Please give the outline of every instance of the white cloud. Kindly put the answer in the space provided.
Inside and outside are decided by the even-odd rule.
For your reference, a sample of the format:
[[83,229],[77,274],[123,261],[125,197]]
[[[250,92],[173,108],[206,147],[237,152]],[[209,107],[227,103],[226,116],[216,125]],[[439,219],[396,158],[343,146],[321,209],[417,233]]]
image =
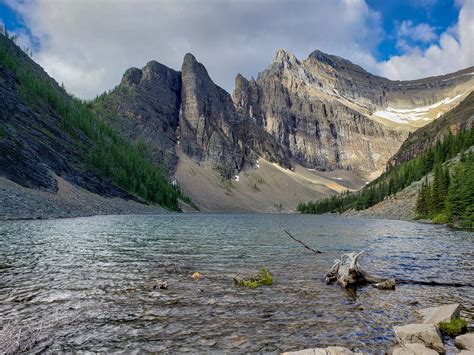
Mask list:
[[474,65],[474,1],[466,0],[461,5],[458,22],[454,27],[449,29],[442,33],[437,42],[429,46],[426,50],[410,47],[405,54],[392,57],[387,61],[377,64],[371,68],[382,75],[392,79],[398,79],[402,80],[411,79],[415,79],[435,75],[439,75],[456,71]]
[[[473,64],[472,42],[474,17],[472,13],[473,0],[457,0],[461,9],[458,26],[442,34],[439,39],[433,38],[434,29],[425,24],[405,23],[398,47],[406,53],[379,64],[373,56],[382,37],[381,15],[369,7],[364,0],[301,0],[297,2],[266,0],[199,0],[125,0],[107,1],[85,0],[70,1],[52,0],[6,0],[8,4],[21,14],[26,25],[41,43],[34,58],[59,82],[63,82],[69,91],[83,98],[89,98],[118,84],[124,71],[131,66],[141,67],[152,58],[179,71],[185,52],[191,52],[205,65],[214,81],[229,91],[233,89],[235,75],[239,72],[249,77],[266,68],[277,48],[284,48],[293,52],[298,58],[304,58],[315,49],[345,57],[373,72],[395,79],[419,77],[456,70]],[[421,42],[437,41],[425,51],[412,46],[414,39]],[[428,5],[433,0],[418,0]]]
[[411,20],[405,20],[400,23],[397,27],[397,33],[398,37],[404,38],[408,38],[414,41],[423,42],[430,42],[438,38],[433,27],[426,23],[421,23],[415,26]]

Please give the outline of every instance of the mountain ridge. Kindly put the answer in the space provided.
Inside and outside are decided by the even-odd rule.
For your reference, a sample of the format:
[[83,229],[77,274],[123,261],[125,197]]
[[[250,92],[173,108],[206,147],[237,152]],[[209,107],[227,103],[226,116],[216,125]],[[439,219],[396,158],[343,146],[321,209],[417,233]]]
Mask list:
[[[30,130],[41,135],[20,136],[26,147],[39,141],[36,161],[41,163],[53,151],[45,143],[51,133],[63,143],[69,141],[62,125],[75,133],[77,123],[83,132],[72,139],[81,141],[55,150],[70,153],[76,158],[63,158],[63,166],[69,166],[76,159],[84,172],[91,168],[99,188],[95,193],[143,202],[142,197],[149,198],[157,193],[146,174],[132,184],[130,176],[140,171],[119,172],[126,166],[131,169],[153,165],[157,170],[155,177],[163,175],[163,186],[166,190],[171,181],[192,197],[196,197],[205,210],[217,211],[224,207],[221,201],[227,201],[225,208],[262,211],[293,211],[300,200],[319,199],[350,188],[356,190],[380,174],[407,136],[408,131],[372,117],[375,110],[392,104],[427,103],[472,87],[471,76],[454,73],[439,77],[418,80],[399,85],[371,74],[346,59],[314,51],[303,61],[285,50],[278,50],[268,68],[249,80],[238,74],[232,95],[213,82],[205,66],[189,53],[185,55],[180,71],[174,70],[154,60],[148,62],[141,68],[130,68],[125,71],[119,84],[112,90],[85,104],[71,99],[65,91],[56,98],[61,89],[36,63],[32,71],[54,88],[54,96],[39,100],[45,110],[39,117],[47,111],[60,112],[54,127],[46,134],[36,127]],[[69,178],[63,168],[54,170],[52,175],[41,172],[45,165],[35,165],[35,161],[22,158],[32,179],[38,172],[42,179],[51,176],[50,193],[58,192],[53,182],[65,178],[68,183],[93,189],[76,168]],[[21,177],[21,170],[13,170],[14,164],[8,158],[0,164],[0,175],[25,184],[27,180]],[[63,113],[71,116],[69,105],[86,117],[91,108],[100,120],[84,121],[64,120]],[[133,160],[128,160],[116,147],[117,142],[133,151]],[[0,86],[0,92],[11,93],[14,102],[22,93]],[[93,146],[88,155],[76,150],[83,146]],[[28,121],[15,126],[14,134],[28,126]],[[104,141],[98,138],[97,131],[112,135]],[[11,135],[11,128],[0,129],[0,136]],[[0,73],[7,78],[9,74],[0,65]],[[16,106],[10,109],[21,115],[23,111]],[[96,127],[90,132],[87,121]],[[110,165],[112,156],[119,160]],[[128,187],[117,190],[118,185]],[[460,73],[470,73],[469,68]],[[204,191],[213,198],[206,198]]]
[[[413,92],[420,94],[425,88],[429,92],[419,103],[430,103],[445,95],[446,90],[456,90],[456,84],[459,80],[463,85],[469,81],[455,73],[433,78],[402,82],[396,82],[370,74],[362,68],[342,58],[315,51],[302,61],[286,50],[277,50],[268,68],[258,74],[257,79],[248,79],[237,73],[235,89],[231,95],[212,81],[206,68],[190,53],[185,55],[180,73],[181,77],[181,104],[178,115],[174,111],[175,138],[169,140],[174,146],[174,157],[184,154],[192,159],[183,159],[187,165],[210,162],[209,169],[213,169],[225,179],[237,178],[240,173],[255,170],[260,157],[293,170],[298,166],[311,170],[327,171],[352,170],[352,180],[359,176],[369,181],[382,172],[387,162],[396,152],[408,135],[408,131],[400,126],[395,127],[373,117],[373,113],[379,108],[388,106],[393,95],[395,102],[413,101]],[[171,161],[170,177],[176,178],[188,176],[180,171],[179,159]],[[192,197],[199,187],[194,186],[191,179],[185,178],[187,186],[182,186]],[[210,177],[213,173],[201,171],[208,177],[209,189],[216,188]],[[220,209],[217,202],[208,209]],[[348,81],[352,86],[348,95],[344,96],[348,89]],[[454,82],[441,80],[453,78]],[[222,199],[226,193],[222,187]],[[196,164],[195,171],[202,169]],[[126,106],[126,99],[121,103]]]

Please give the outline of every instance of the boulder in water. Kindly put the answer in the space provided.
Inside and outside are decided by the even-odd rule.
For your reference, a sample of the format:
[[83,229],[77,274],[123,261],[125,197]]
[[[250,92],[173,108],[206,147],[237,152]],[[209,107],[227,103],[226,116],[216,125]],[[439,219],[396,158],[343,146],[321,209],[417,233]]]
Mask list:
[[419,310],[418,312],[422,315],[423,319],[423,323],[428,324],[433,324],[437,326],[443,322],[448,322],[456,318],[459,318],[460,312],[460,304],[456,303],[453,304],[449,304],[436,307],[432,307]]
[[410,324],[402,326],[397,326],[393,327],[397,343],[404,345],[408,344],[419,343],[423,344],[427,347],[432,349],[440,353],[444,353],[445,351],[443,342],[440,334],[437,328],[432,324]]

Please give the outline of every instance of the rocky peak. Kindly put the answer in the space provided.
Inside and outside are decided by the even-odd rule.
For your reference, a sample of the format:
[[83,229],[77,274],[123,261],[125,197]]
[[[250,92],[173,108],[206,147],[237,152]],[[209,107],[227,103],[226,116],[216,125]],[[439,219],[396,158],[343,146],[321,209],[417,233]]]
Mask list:
[[123,76],[121,81],[121,85],[130,86],[134,85],[138,85],[140,83],[142,76],[142,71],[137,68],[134,67],[127,69]]
[[235,89],[232,96],[233,101],[237,111],[242,114],[245,114],[249,116],[253,119],[255,123],[261,125],[261,117],[258,104],[259,98],[259,93],[258,86],[256,82],[253,78],[250,81],[244,77],[240,74],[237,74],[235,81]]
[[342,70],[348,70],[368,74],[363,68],[357,65],[346,59],[342,58],[338,56],[332,55],[327,54],[318,50],[313,51],[308,57],[308,61],[318,61],[327,64],[335,69]]
[[212,82],[205,68],[191,53],[185,55],[182,67],[181,81],[182,85],[181,98],[182,104],[179,124],[180,130],[180,142],[181,148],[187,155],[199,160],[209,160],[215,165],[219,167],[224,176],[230,177],[241,168],[243,161],[243,155],[233,138],[232,124],[239,121],[229,94]]
[[283,49],[278,49],[275,53],[274,57],[273,58],[272,63],[279,63],[283,62],[284,63],[288,63],[292,65],[297,65],[301,63],[299,61],[294,54],[290,52]]
[[184,81],[191,82],[191,76],[195,76],[207,82],[212,81],[204,65],[198,62],[193,54],[187,53],[184,57],[182,68],[182,76],[187,78]]
[[301,66],[300,62],[293,53],[280,49],[276,51],[268,71],[274,73],[287,72],[291,72],[297,70],[297,68]]

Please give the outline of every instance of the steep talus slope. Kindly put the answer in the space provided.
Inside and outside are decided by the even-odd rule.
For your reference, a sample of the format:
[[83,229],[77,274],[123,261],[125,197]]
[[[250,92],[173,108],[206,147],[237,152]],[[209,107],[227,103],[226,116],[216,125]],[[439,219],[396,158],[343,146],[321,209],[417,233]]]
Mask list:
[[149,158],[159,165],[164,167],[169,174],[173,174],[177,162],[177,158],[173,148],[176,143],[176,132],[181,101],[181,74],[155,61],[150,61],[143,69],[131,68],[126,71],[120,84],[109,94],[103,94],[95,100],[94,108],[98,111],[103,118],[126,136],[136,143],[140,143],[147,147],[146,152]]
[[392,158],[389,162],[389,165],[397,165],[412,159],[417,156],[428,148],[444,138],[449,133],[456,134],[460,131],[469,129],[474,126],[474,92],[471,92],[457,107],[443,115],[438,119],[410,134],[397,153]]

